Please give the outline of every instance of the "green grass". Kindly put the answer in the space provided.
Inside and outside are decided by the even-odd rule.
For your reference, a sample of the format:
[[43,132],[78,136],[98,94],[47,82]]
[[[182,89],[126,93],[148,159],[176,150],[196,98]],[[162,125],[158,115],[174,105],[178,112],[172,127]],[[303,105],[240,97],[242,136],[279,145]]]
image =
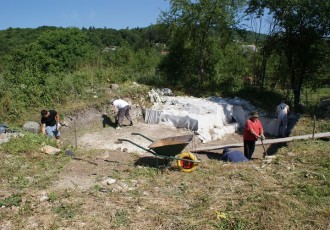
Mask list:
[[2,166],[0,170],[0,177],[8,183],[12,189],[37,188],[45,188],[49,186],[54,178],[56,178],[56,172],[60,171],[68,161],[68,158],[62,154],[55,156],[47,155],[41,152],[40,147],[46,144],[55,144],[55,142],[41,135],[31,134],[28,133],[16,138],[12,138],[9,142],[4,143],[0,147]]
[[330,99],[330,88],[319,88],[315,90],[310,89],[306,89],[302,90],[301,95],[301,102],[306,105],[317,105],[319,104],[321,99]]
[[14,194],[9,197],[2,200],[0,200],[0,207],[4,207],[19,206],[22,201],[22,199],[21,194]]

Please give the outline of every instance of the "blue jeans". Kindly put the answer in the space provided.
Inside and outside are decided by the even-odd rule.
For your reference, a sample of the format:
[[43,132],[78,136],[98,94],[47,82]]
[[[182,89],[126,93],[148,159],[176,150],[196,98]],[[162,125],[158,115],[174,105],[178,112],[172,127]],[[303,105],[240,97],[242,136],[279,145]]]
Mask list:
[[60,138],[60,131],[57,130],[57,125],[53,125],[55,126],[46,126],[46,129],[45,129],[47,136],[52,137],[54,137],[58,139]]

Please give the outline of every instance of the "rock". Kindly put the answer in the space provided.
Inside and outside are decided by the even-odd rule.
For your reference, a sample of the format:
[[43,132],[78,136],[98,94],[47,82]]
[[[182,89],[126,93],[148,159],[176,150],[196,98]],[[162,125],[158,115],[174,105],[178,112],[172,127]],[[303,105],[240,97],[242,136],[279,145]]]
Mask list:
[[7,126],[3,124],[1,124],[0,127],[0,134],[5,133],[6,133]]
[[264,159],[276,159],[278,157],[274,155],[268,155],[264,157],[266,158]]
[[296,155],[292,152],[288,152],[287,155],[290,156],[294,156]]
[[28,121],[26,122],[25,122],[23,126],[23,130],[25,130],[29,132],[36,133],[40,132],[40,124],[36,122],[32,121]]
[[41,202],[48,201],[49,199],[49,198],[46,192],[43,192],[39,200]]
[[116,90],[119,88],[119,85],[115,84],[111,84],[110,87],[110,89],[115,91]]
[[113,184],[117,181],[116,180],[112,178],[108,178],[107,181],[107,183],[108,185]]
[[61,153],[61,150],[52,146],[47,145],[39,149],[41,150],[41,151],[47,154],[51,155],[55,155],[59,153],[60,151]]
[[101,182],[101,184],[106,185],[114,184],[116,181],[116,180],[112,178],[109,178]]
[[270,164],[272,162],[272,158],[267,158],[269,159],[264,159],[263,162],[265,164]]
[[76,156],[75,155],[73,151],[68,149],[64,151],[65,155],[72,157]]
[[0,133],[0,144],[4,143],[9,141],[9,140],[8,136],[4,133]]

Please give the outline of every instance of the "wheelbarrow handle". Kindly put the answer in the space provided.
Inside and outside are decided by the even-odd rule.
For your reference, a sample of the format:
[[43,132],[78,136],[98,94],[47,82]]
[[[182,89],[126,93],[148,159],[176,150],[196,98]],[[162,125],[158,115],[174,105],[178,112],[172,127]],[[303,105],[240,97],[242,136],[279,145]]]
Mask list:
[[155,142],[153,140],[140,133],[132,132],[131,135],[139,135],[152,142]]
[[153,154],[155,154],[155,152],[153,152],[153,151],[142,146],[130,140],[126,139],[118,139],[118,141],[123,142],[125,141],[130,143],[144,150]]

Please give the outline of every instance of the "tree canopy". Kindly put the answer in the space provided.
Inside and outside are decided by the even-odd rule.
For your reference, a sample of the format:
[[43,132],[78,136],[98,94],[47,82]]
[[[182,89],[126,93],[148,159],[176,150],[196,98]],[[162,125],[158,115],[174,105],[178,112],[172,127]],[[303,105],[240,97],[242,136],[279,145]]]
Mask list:
[[329,64],[324,62],[324,60],[329,60],[329,52],[330,20],[329,12],[330,8],[330,2],[325,0],[316,1],[302,0],[297,1],[285,0],[251,0],[246,13],[256,13],[261,17],[265,9],[269,9],[269,13],[273,18],[273,29],[270,36],[268,37],[268,41],[272,40],[272,51],[278,54],[280,58],[285,58],[285,64],[287,71],[283,73],[283,78],[289,82],[294,95],[294,106],[299,109],[301,91],[303,86],[310,82],[316,83],[326,75],[329,77],[329,73],[324,66]]

